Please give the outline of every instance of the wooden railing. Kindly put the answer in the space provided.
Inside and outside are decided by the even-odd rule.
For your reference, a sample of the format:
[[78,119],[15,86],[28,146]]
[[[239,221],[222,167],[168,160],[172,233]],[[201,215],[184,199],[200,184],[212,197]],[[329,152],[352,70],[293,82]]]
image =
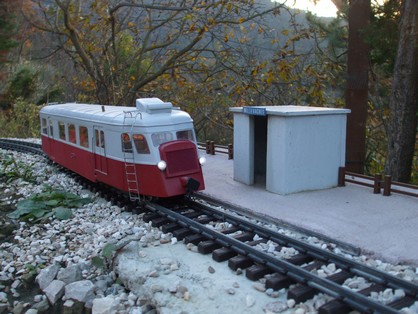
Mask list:
[[233,146],[232,144],[224,145],[217,145],[213,142],[215,141],[209,141],[209,140],[204,143],[198,142],[198,147],[201,149],[206,150],[206,153],[211,155],[215,155],[217,153],[226,154],[228,155],[228,159],[233,159]]
[[373,188],[373,193],[377,194],[381,193],[385,196],[390,196],[392,192],[415,197],[418,197],[418,186],[395,181],[392,181],[391,175],[376,174],[374,177],[345,171],[344,167],[339,167],[338,186],[344,186],[346,182],[357,184]]

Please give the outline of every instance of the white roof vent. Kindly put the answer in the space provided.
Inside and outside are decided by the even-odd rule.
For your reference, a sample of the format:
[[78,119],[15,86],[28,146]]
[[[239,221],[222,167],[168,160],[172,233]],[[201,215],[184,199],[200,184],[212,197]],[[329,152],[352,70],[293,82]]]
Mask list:
[[173,107],[172,103],[170,102],[164,102],[158,98],[138,98],[140,99],[136,99],[136,108],[142,112],[145,112],[150,114],[159,113],[170,113]]

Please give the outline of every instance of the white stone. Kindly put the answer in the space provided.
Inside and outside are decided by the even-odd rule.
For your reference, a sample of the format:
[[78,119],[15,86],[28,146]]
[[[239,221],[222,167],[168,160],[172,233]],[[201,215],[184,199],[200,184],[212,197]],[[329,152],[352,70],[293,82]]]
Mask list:
[[4,303],[8,302],[7,294],[4,292],[0,292],[0,302]]
[[58,300],[63,296],[65,288],[66,283],[60,280],[53,280],[48,286],[48,287],[43,290],[49,301],[53,306],[56,302]]
[[254,306],[256,300],[255,300],[254,296],[250,295],[247,295],[246,298],[246,304],[247,308],[249,308],[253,306]]
[[287,305],[289,308],[293,308],[294,307],[296,303],[294,299],[288,299],[287,301]]
[[68,284],[65,288],[65,296],[67,299],[71,299],[82,302],[85,302],[94,295],[94,290],[95,286],[94,285],[91,281],[87,280],[81,280],[83,281],[78,281]]
[[36,278],[36,282],[38,283],[41,290],[44,290],[55,278],[60,268],[58,265],[55,264],[43,269],[42,269]]
[[116,300],[114,296],[110,295],[104,298],[97,298],[93,300],[92,314],[110,314],[115,313],[119,304],[118,300]]

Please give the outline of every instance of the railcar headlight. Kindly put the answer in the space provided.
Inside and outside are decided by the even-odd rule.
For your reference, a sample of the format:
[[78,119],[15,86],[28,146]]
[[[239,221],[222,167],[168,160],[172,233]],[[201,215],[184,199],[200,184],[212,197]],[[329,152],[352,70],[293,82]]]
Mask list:
[[204,165],[206,162],[206,158],[203,156],[199,158],[199,161],[200,165]]
[[167,163],[163,160],[159,161],[157,164],[157,168],[158,166],[159,170],[164,171],[166,169],[167,165]]

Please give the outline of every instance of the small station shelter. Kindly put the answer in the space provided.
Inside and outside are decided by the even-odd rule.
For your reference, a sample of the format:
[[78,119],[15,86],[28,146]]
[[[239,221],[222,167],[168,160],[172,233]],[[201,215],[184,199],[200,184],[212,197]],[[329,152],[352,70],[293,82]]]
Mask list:
[[234,115],[234,180],[249,185],[264,185],[268,191],[278,194],[287,194],[310,190],[316,190],[334,187],[338,185],[338,175],[339,167],[345,166],[346,124],[348,109],[300,106],[258,106],[254,107],[233,107],[229,109]]

